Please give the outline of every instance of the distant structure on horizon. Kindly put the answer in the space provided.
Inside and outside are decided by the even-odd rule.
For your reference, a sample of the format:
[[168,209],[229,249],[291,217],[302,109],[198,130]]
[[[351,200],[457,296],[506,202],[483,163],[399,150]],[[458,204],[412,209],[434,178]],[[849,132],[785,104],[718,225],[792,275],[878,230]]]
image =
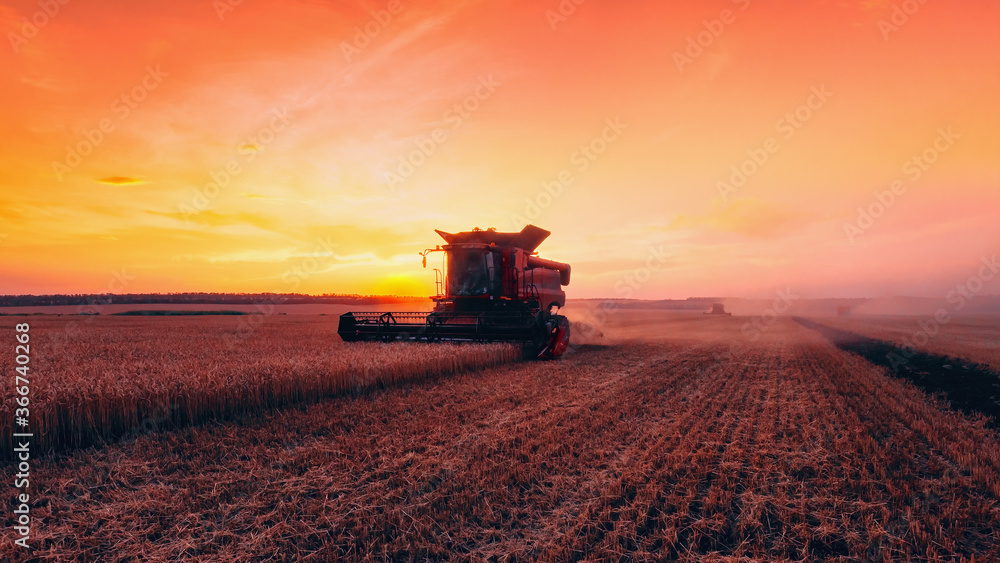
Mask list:
[[837,317],[850,317],[853,309],[849,306],[837,306]]
[[712,310],[703,314],[725,316],[732,316],[732,313],[726,312],[725,308],[723,303],[714,303],[712,306]]

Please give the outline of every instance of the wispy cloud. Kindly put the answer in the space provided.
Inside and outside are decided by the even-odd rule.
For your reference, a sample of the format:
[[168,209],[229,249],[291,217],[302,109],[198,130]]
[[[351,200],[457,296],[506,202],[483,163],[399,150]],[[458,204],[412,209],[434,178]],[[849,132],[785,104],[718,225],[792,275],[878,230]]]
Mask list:
[[278,224],[272,217],[246,212],[226,214],[208,210],[197,213],[189,215],[181,212],[169,212],[145,211],[149,214],[171,218],[180,221],[190,221],[197,225],[211,227],[218,227],[236,225],[250,225],[265,230],[275,230]]
[[97,182],[110,185],[135,185],[147,183],[147,181],[141,178],[122,176],[112,176],[108,177],[95,179]]
[[798,228],[809,223],[810,219],[799,212],[780,204],[752,198],[747,198],[734,201],[727,205],[720,205],[708,213],[701,215],[678,215],[670,225],[667,230],[708,230],[738,234],[754,238],[775,238],[793,231]]
[[319,203],[319,201],[315,199],[296,199],[275,197],[253,193],[241,193],[240,195],[246,198],[254,200],[279,203],[293,203],[307,205],[315,205]]

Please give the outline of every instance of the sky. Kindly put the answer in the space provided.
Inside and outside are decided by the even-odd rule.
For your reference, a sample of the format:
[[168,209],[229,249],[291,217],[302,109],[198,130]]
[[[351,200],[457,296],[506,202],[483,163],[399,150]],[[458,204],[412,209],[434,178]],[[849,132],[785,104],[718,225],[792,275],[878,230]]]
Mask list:
[[516,232],[529,222],[553,232],[538,252],[574,267],[569,297],[684,298],[698,296],[766,297],[787,289],[806,297],[942,296],[978,275],[985,293],[1000,293],[1000,276],[984,268],[1000,247],[1000,1],[777,0],[473,0],[429,1],[296,0],[44,1],[0,2],[0,258],[0,293],[280,292],[430,295],[434,271],[422,269],[418,252],[441,243],[433,229],[455,232],[480,227]]

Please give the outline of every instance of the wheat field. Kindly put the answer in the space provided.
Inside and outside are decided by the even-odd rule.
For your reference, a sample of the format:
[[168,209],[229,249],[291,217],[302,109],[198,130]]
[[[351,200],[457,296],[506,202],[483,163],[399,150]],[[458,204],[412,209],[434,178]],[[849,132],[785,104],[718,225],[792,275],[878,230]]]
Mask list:
[[[510,345],[398,344],[368,343],[345,345],[336,333],[336,317],[87,317],[82,320],[69,317],[18,317],[18,322],[29,321],[32,351],[30,415],[36,443],[43,450],[63,451],[212,420],[224,420],[277,407],[314,402],[322,398],[477,368],[484,368],[521,358],[519,349]],[[10,456],[15,405],[14,378],[3,378],[4,402],[0,410],[0,450]],[[13,374],[13,356],[0,355],[0,369]]]

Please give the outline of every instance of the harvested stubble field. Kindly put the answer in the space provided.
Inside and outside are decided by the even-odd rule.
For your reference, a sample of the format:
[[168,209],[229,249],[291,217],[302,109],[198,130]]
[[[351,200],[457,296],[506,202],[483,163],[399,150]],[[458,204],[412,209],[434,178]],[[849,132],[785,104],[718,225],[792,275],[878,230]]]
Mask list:
[[836,322],[829,319],[809,320],[796,318],[796,322],[818,331],[842,350],[859,355],[873,364],[887,368],[892,375],[905,379],[930,394],[940,395],[955,408],[970,414],[990,417],[989,425],[1000,430],[1000,374],[990,363],[997,336],[997,328],[988,324],[984,319],[964,319],[945,332],[939,329],[933,336],[929,335],[919,344],[911,338],[897,336],[916,322],[911,319],[898,321],[895,325],[872,319],[873,329],[860,322]]
[[[380,388],[309,405],[145,435],[120,443],[47,459],[33,468],[37,496],[34,557],[42,561],[209,560],[388,560],[599,561],[654,560],[800,561],[997,560],[1000,556],[1000,439],[981,417],[960,412],[792,319],[780,319],[754,343],[741,338],[742,319],[663,314],[658,324],[643,314],[612,319],[611,327],[641,324],[656,331],[647,339],[619,339],[609,330],[603,345],[580,346],[558,363],[518,363]],[[275,352],[275,348],[244,350],[249,357]],[[7,540],[0,558],[17,557]]]

